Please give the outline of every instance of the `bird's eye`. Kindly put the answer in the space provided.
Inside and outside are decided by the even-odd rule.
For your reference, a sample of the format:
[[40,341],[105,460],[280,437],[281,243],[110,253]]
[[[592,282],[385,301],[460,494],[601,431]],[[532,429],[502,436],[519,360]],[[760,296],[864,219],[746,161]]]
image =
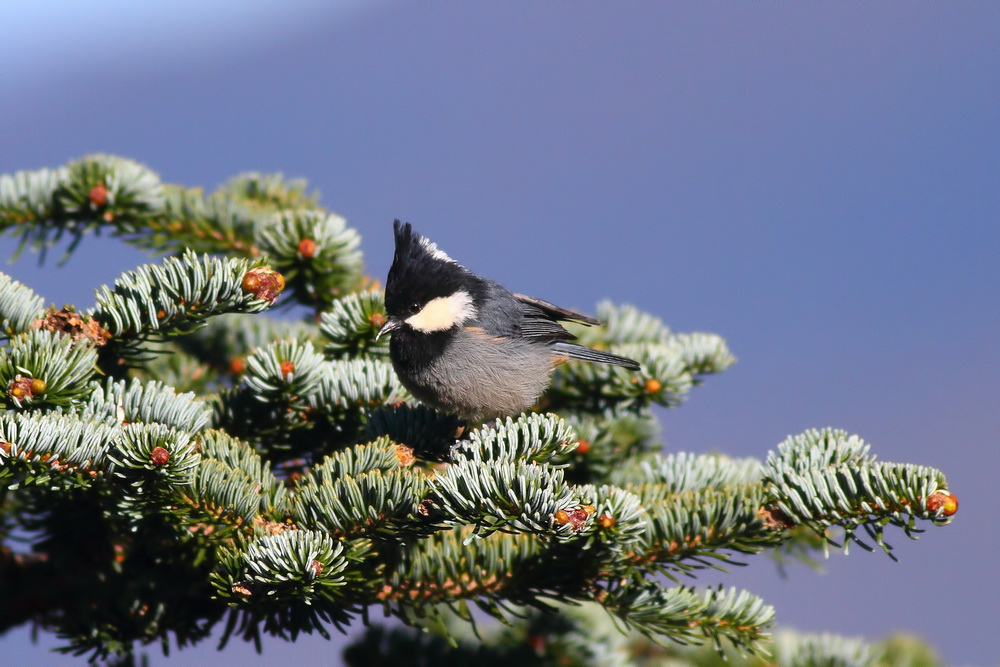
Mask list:
[[417,314],[420,310],[420,304],[415,302],[408,305],[407,309],[410,314]]

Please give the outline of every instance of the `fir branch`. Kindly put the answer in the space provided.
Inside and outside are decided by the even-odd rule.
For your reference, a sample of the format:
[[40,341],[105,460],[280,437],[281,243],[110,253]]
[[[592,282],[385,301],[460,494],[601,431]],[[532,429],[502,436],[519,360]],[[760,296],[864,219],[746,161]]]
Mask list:
[[9,339],[15,334],[27,331],[34,321],[42,317],[44,310],[44,299],[28,287],[13,279],[0,271],[0,340]]
[[246,206],[232,197],[222,193],[205,196],[201,189],[187,189],[176,186],[166,186],[162,215],[150,221],[146,229],[128,240],[139,247],[179,253],[188,250],[207,253],[226,252],[244,257],[255,258],[261,253],[255,244],[257,230],[265,225],[270,212]]
[[611,476],[615,483],[634,485],[644,483],[653,485],[665,494],[672,494],[711,487],[716,488],[759,481],[762,475],[761,462],[753,458],[735,459],[722,455],[697,455],[682,452],[666,456],[658,454],[644,460],[636,467],[631,467]]
[[337,359],[375,357],[386,357],[388,353],[388,337],[375,341],[376,335],[386,319],[382,292],[377,289],[350,294],[331,303],[327,311],[322,314],[320,320],[320,330],[328,341],[324,351],[328,358]]
[[553,414],[522,414],[516,420],[510,417],[492,426],[481,427],[470,432],[469,441],[462,444],[454,451],[454,456],[480,462],[525,460],[529,462],[544,463],[552,462],[554,458],[573,452],[578,443],[575,433],[565,421]]
[[722,372],[736,362],[736,357],[732,355],[724,339],[717,335],[703,332],[692,332],[694,333],[676,334],[670,342],[679,349],[681,357],[692,375],[697,376]]
[[279,320],[268,317],[257,317],[252,314],[230,313],[210,318],[205,326],[187,336],[179,337],[174,341],[178,348],[189,354],[220,374],[237,377],[245,373],[246,357],[258,349],[280,340],[319,343],[319,338],[313,325],[299,321]]
[[97,371],[97,354],[93,346],[86,341],[75,341],[70,337],[43,330],[32,330],[11,338],[8,349],[0,348],[0,388],[6,391],[0,396],[0,405],[24,408],[30,405],[42,405],[70,407],[81,403],[91,392],[91,379]]
[[368,413],[365,429],[368,439],[373,440],[385,436],[389,437],[392,441],[410,449],[417,458],[432,461],[451,461],[460,435],[465,432],[463,422],[453,415],[445,414],[422,404],[411,405],[406,403],[391,405],[384,405]]
[[615,588],[599,601],[628,626],[633,627],[652,637],[664,637],[682,643],[699,643],[705,637],[717,643],[724,637],[737,645],[754,652],[759,650],[759,641],[767,636],[766,631],[773,624],[774,610],[759,598],[745,591],[716,589],[710,589],[702,593],[686,587],[666,589],[653,582],[646,582],[643,586]]
[[287,499],[287,493],[283,485],[280,485],[266,463],[254,449],[247,443],[236,439],[219,430],[211,429],[200,434],[197,444],[203,460],[213,459],[243,473],[263,490],[275,489],[275,499],[269,502],[279,512]]
[[294,341],[278,341],[257,350],[246,359],[246,369],[243,381],[246,387],[262,402],[279,402],[302,409],[306,407],[305,399],[319,392],[324,375],[322,367],[325,363],[322,356],[315,351],[311,343]]
[[542,403],[545,407],[583,410],[595,414],[619,414],[623,411],[637,412],[653,404],[673,407],[680,404],[694,385],[694,378],[678,346],[644,343],[622,345],[609,348],[612,353],[634,359],[643,367],[637,373],[615,366],[571,362],[557,367],[552,386],[546,397],[550,404]]
[[571,523],[555,524],[556,512],[568,512],[578,510],[580,505],[573,497],[563,478],[563,472],[550,466],[518,460],[485,462],[461,458],[428,481],[446,521],[453,524],[473,524],[484,533],[511,529],[566,538],[575,534]]
[[393,443],[390,439],[383,437],[367,444],[350,447],[326,457],[323,463],[325,467],[324,475],[333,480],[349,477],[354,477],[374,470],[389,471],[404,467],[412,463],[412,456],[407,447]]
[[241,201],[248,205],[253,204],[269,210],[310,209],[318,209],[318,194],[305,193],[309,183],[304,179],[285,179],[281,173],[263,174],[256,172],[247,172],[232,178],[219,188],[219,192]]
[[[542,562],[542,554],[547,553],[545,545],[534,536],[526,534],[494,533],[470,540],[473,530],[466,528],[435,533],[414,543],[402,556],[402,561],[387,574],[385,583],[378,592],[377,599],[388,607],[395,606],[399,614],[402,606],[422,610],[431,605],[469,599],[496,600],[502,598],[531,600],[525,589],[534,585],[543,586],[541,581],[530,582],[533,562]],[[494,610],[487,604],[483,609],[492,614]],[[525,590],[513,590],[523,586]]]
[[81,419],[103,419],[116,420],[120,423],[157,423],[192,434],[206,428],[211,418],[211,409],[196,399],[193,393],[178,394],[173,387],[157,381],[142,382],[137,379],[127,382],[123,380],[117,381],[108,379],[105,385],[96,387],[80,415]]
[[64,168],[31,172],[19,172],[12,176],[0,176],[0,229],[21,227],[21,248],[31,241],[34,249],[44,249],[55,244],[66,234],[72,242],[63,259],[67,257],[88,231],[109,227],[115,235],[134,234],[157,215],[163,209],[163,192],[158,176],[145,167],[131,160],[105,155],[93,155],[70,163]]
[[265,403],[245,387],[222,391],[207,401],[213,410],[212,426],[225,432],[234,437],[251,441],[257,450],[275,460],[296,456],[321,449],[326,443],[312,436],[312,426],[315,426],[308,409],[302,410],[291,409],[284,402]]
[[671,339],[670,328],[659,318],[628,304],[615,304],[609,301],[602,301],[596,306],[597,319],[602,322],[603,327],[575,327],[574,332],[582,345],[603,348],[608,346],[635,343],[666,343]]
[[200,457],[196,450],[195,443],[188,434],[160,424],[148,424],[136,423],[123,426],[107,456],[111,464],[109,474],[122,482],[124,497],[128,500],[144,501],[142,506],[155,505],[164,510],[168,509],[172,487],[191,484]]
[[[121,429],[113,423],[82,419],[70,415],[24,413],[20,414],[0,414],[0,478],[14,481],[19,484],[48,485],[53,479],[63,479],[73,483],[85,483],[102,474],[107,462],[109,447],[118,437]],[[12,482],[4,482],[7,487]]]
[[[829,633],[795,633],[787,631],[775,632],[773,652],[775,665],[831,666],[866,666],[886,663],[876,662],[877,651],[861,637],[846,637]],[[921,664],[908,662],[899,664]]]
[[378,532],[389,538],[410,525],[423,523],[418,519],[421,504],[427,491],[425,476],[401,466],[386,470],[376,468],[350,476],[341,476],[346,467],[353,467],[361,453],[330,456],[297,481],[291,514],[300,525],[312,528],[321,528],[337,536],[354,536]]
[[236,440],[219,431],[211,430],[204,433],[196,443],[201,457],[189,488],[179,488],[178,492],[196,512],[210,521],[219,521],[235,527],[251,528],[258,519],[263,522],[283,516],[288,507],[289,498],[286,486],[278,481],[259,455],[247,443]]
[[869,551],[869,547],[855,532],[861,527],[892,558],[891,547],[884,541],[883,532],[886,525],[897,525],[910,537],[915,537],[917,520],[929,520],[936,524],[947,524],[957,509],[957,500],[950,494],[943,473],[933,468],[907,464],[877,463],[868,453],[868,446],[859,438],[836,429],[810,430],[796,437],[790,437],[768,456],[764,481],[772,498],[769,511],[777,522],[791,524],[804,524],[823,534],[828,526],[838,525],[845,530],[845,549],[851,540]]
[[306,210],[288,210],[276,214],[261,231],[258,238],[259,248],[268,255],[273,266],[284,274],[292,292],[300,302],[313,305],[318,312],[326,310],[334,298],[358,287],[361,279],[362,263],[359,247],[361,238],[354,229],[348,227],[345,220],[336,214]]
[[[265,495],[260,484],[244,471],[225,464],[217,460],[203,458],[195,469],[189,489],[177,489],[177,495],[185,501],[199,519],[199,523],[210,523],[214,526],[251,529],[259,513],[266,509],[261,506],[266,504]],[[200,525],[195,528],[205,530]]]
[[[579,537],[594,536],[612,550],[616,560],[638,548],[646,538],[649,523],[648,512],[641,497],[631,491],[610,485],[596,487],[589,484],[573,487],[573,493],[580,503],[583,513],[577,511],[576,516],[567,512],[567,521]],[[563,517],[557,513],[556,521],[558,524]],[[605,575],[611,576],[610,569]]]
[[53,218],[56,206],[54,195],[69,180],[69,171],[66,166],[53,169],[42,169],[34,171],[18,171],[11,175],[6,174],[0,175],[0,230],[9,231],[17,225],[22,225],[26,228],[32,224],[45,224]]
[[378,407],[387,404],[395,404],[405,399],[407,394],[389,363],[373,360],[349,360],[345,361],[324,362],[321,367],[322,373],[318,390],[309,396],[309,403],[314,409],[323,413],[336,415],[350,409]]
[[763,521],[760,509],[764,503],[764,493],[758,485],[729,489],[705,488],[680,492],[652,501],[645,498],[647,529],[644,541],[628,558],[639,564],[657,564],[665,567],[665,571],[673,570],[687,572],[706,567],[718,567],[718,563],[736,564],[725,552],[734,551],[745,554],[752,554],[782,542],[786,537]]
[[262,624],[267,633],[294,640],[300,632],[317,632],[329,638],[325,625],[331,622],[341,628],[358,609],[343,603],[348,582],[345,572],[349,566],[349,555],[343,544],[335,541],[327,533],[304,530],[285,530],[250,540],[245,549],[231,548],[222,553],[217,571],[212,574],[212,582],[218,598],[246,608],[243,634],[254,635],[257,624]]
[[658,426],[652,414],[646,413],[642,414],[628,413],[612,415],[594,415],[583,413],[572,413],[565,416],[567,421],[579,436],[578,444],[570,459],[570,466],[567,472],[567,479],[578,482],[622,484],[641,476],[642,460],[663,448],[662,444],[656,437]]
[[[127,354],[137,349],[134,357],[121,357],[118,361],[135,364],[141,356],[141,367],[134,365],[127,369],[132,378],[148,382],[157,381],[164,385],[172,387],[177,393],[193,393],[203,397],[219,390],[227,385],[211,366],[199,359],[178,349],[174,341],[185,340],[186,336],[164,341],[148,341],[139,348],[131,348],[127,346],[123,351]],[[119,375],[120,369],[112,369],[112,373]]]
[[113,288],[103,286],[97,290],[97,303],[92,313],[118,340],[141,338],[154,334],[163,335],[189,332],[203,325],[209,316],[231,312],[259,312],[267,308],[276,297],[262,292],[246,279],[262,265],[242,259],[224,259],[199,256],[193,252],[186,252],[182,257],[165,259],[161,264],[149,264],[128,272],[116,280]]

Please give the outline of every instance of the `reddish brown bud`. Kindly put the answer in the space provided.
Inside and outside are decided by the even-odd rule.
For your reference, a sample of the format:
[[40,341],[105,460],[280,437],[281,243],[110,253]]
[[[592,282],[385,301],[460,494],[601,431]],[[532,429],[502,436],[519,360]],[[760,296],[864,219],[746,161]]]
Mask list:
[[43,318],[35,320],[32,324],[33,329],[42,329],[68,335],[75,341],[85,337],[99,347],[104,345],[112,335],[97,322],[89,317],[84,318],[66,306],[62,310],[49,309]]
[[316,242],[312,239],[308,238],[303,238],[298,244],[298,251],[300,255],[306,258],[311,258],[314,256],[317,246]]
[[251,294],[255,297],[273,303],[285,287],[285,279],[281,274],[267,267],[259,267],[249,271],[244,275],[241,285],[245,293]]
[[590,442],[582,439],[578,441],[575,452],[579,454],[586,454],[590,451],[591,446]]
[[150,458],[153,464],[157,466],[162,466],[167,464],[169,460],[169,451],[165,448],[161,446],[157,446],[151,451]]
[[555,513],[553,518],[557,524],[562,525],[569,524],[575,532],[580,532],[583,528],[589,516],[595,512],[595,508],[589,505],[585,505],[570,511],[560,510]]
[[652,394],[660,392],[662,388],[662,383],[654,378],[650,378],[646,380],[644,387],[646,393]]
[[230,360],[230,372],[235,375],[240,375],[244,373],[245,369],[245,359],[241,357],[237,357]]
[[957,497],[953,494],[944,492],[938,492],[928,497],[926,503],[927,509],[932,512],[936,512],[942,508],[941,514],[945,516],[953,516],[958,510],[959,506]]
[[46,387],[46,383],[41,379],[17,375],[8,386],[7,393],[9,397],[17,401],[31,401],[36,395],[45,391]]
[[250,589],[245,585],[241,583],[236,583],[231,586],[231,590],[233,594],[238,595],[242,597],[247,598],[251,597],[252,593]]
[[426,517],[430,517],[434,505],[432,500],[428,499],[424,499],[417,507],[417,513],[421,516]]
[[598,519],[598,523],[602,529],[609,529],[613,527],[616,523],[616,519],[612,516],[608,514],[602,514]]
[[323,566],[321,562],[317,560],[314,560],[310,563],[309,568],[312,572],[314,577],[318,577],[323,571]]
[[375,312],[377,313],[372,313],[369,317],[369,321],[375,328],[380,329],[384,325],[386,321],[386,317],[381,313]]
[[280,370],[284,378],[286,378],[290,375],[294,373],[295,369],[294,361],[287,360],[281,362],[280,366]]
[[757,514],[767,528],[777,531],[790,529],[796,525],[793,519],[777,506],[771,505],[760,508]]
[[107,201],[107,189],[105,183],[99,183],[92,187],[88,194],[88,199],[94,207],[101,207],[105,205]]
[[403,445],[396,445],[395,450],[396,456],[401,466],[409,466],[413,464],[415,460],[414,452],[413,448]]

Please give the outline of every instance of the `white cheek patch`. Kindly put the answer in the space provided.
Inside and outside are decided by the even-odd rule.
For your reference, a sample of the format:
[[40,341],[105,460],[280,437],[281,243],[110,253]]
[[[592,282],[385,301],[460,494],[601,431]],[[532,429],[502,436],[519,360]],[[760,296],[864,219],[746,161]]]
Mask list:
[[438,248],[436,244],[422,237],[420,239],[420,243],[431,256],[438,260],[451,263],[455,263],[454,260],[443,251]]
[[416,330],[425,333],[443,331],[463,324],[475,315],[475,310],[471,296],[466,292],[461,290],[447,297],[441,297],[431,300],[417,313],[406,319],[406,323]]

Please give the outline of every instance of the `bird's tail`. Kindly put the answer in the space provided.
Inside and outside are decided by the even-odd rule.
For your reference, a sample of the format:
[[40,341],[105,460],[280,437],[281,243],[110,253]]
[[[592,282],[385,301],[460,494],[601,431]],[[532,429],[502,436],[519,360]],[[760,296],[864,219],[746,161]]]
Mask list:
[[567,356],[570,358],[595,363],[601,363],[619,366],[632,370],[639,370],[640,366],[638,362],[628,358],[570,343],[560,342],[554,344],[554,348],[558,354]]

